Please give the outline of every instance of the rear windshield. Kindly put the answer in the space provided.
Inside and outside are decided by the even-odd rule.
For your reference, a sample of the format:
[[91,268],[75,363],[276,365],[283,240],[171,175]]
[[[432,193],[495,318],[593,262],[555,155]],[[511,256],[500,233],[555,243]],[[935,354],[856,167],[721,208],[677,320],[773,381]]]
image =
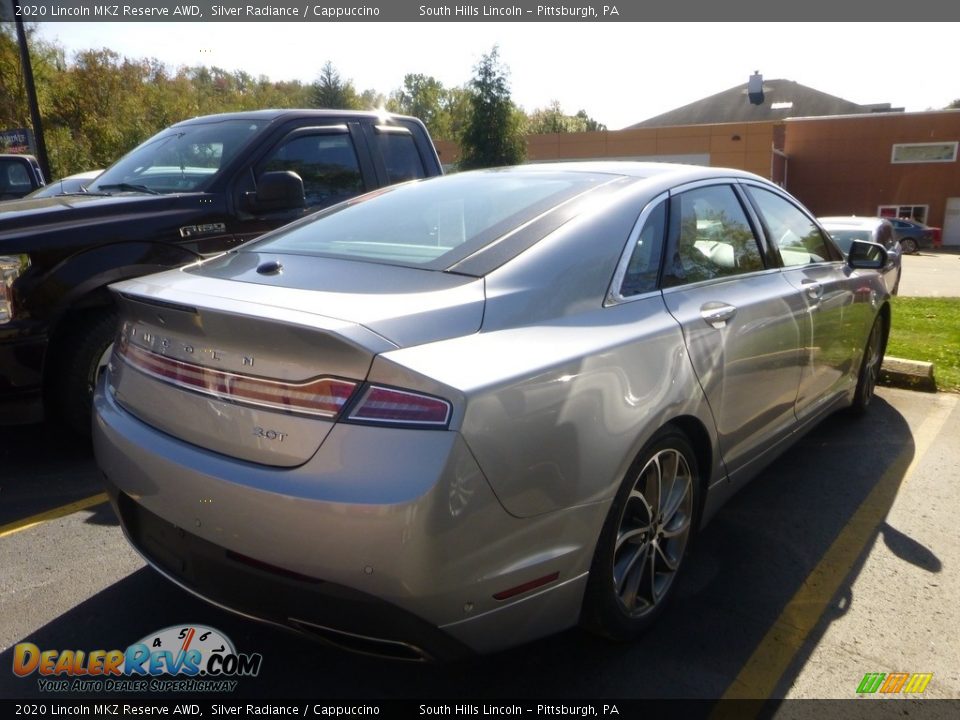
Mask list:
[[255,251],[369,260],[376,262],[443,269],[479,250],[560,204],[612,179],[610,175],[574,172],[548,172],[487,171],[461,174],[398,186],[349,201],[249,244],[243,248]]

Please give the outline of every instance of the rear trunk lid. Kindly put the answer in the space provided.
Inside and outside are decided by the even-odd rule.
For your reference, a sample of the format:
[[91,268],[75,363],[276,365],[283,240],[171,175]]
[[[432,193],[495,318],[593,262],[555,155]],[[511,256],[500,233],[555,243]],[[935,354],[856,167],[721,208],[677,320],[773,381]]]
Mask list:
[[[483,313],[483,280],[437,272],[352,261],[236,253],[206,264],[112,285],[120,300],[121,325],[108,380],[119,404],[149,425],[191,444],[254,463],[291,467],[307,462],[323,442],[343,407],[360,392],[374,357],[381,352],[478,331]],[[281,268],[267,275],[257,272],[266,262]]]

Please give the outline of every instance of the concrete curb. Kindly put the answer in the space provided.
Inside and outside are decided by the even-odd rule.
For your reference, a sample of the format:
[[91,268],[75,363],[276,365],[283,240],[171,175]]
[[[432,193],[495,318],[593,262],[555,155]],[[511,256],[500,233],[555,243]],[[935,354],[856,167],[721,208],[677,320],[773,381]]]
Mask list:
[[879,380],[881,384],[927,392],[936,392],[937,388],[934,376],[934,364],[929,362],[904,359],[889,356],[884,358],[881,368]]

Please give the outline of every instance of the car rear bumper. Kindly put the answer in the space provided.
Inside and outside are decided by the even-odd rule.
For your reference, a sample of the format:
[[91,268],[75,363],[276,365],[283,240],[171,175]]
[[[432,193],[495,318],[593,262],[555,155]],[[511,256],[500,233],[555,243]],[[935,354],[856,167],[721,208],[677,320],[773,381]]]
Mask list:
[[[129,540],[152,566],[176,583],[211,602],[241,614],[288,627],[351,650],[401,659],[447,659],[478,652],[491,652],[564,629],[576,623],[595,542],[606,511],[606,504],[589,505],[528,519],[517,519],[502,509],[458,433],[348,426],[333,431],[312,460],[298,468],[279,469],[237,461],[190,445],[151,428],[118,406],[102,383],[95,396],[94,446],[116,513]],[[498,601],[494,596],[542,578],[552,578],[538,587]],[[405,450],[391,444],[400,436]]]
[[471,654],[467,647],[415,616],[379,599],[344,586],[297,574],[233,552],[186,531],[150,512],[108,482],[108,489],[113,506],[130,541],[153,568],[181,587],[217,606],[259,620],[300,630],[325,642],[353,651],[399,659],[415,660],[437,658],[451,659]]

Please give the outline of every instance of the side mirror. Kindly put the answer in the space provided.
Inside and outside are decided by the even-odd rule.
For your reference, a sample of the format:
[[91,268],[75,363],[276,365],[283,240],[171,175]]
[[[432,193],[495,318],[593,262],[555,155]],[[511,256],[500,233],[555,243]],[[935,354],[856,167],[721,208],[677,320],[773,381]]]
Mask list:
[[245,199],[248,209],[261,212],[301,209],[306,206],[304,187],[301,177],[293,171],[273,171],[262,174],[257,180],[257,191],[245,193]]
[[854,269],[867,269],[882,270],[887,264],[888,258],[888,254],[885,248],[881,245],[876,243],[859,240],[853,240],[847,256],[847,264]]

